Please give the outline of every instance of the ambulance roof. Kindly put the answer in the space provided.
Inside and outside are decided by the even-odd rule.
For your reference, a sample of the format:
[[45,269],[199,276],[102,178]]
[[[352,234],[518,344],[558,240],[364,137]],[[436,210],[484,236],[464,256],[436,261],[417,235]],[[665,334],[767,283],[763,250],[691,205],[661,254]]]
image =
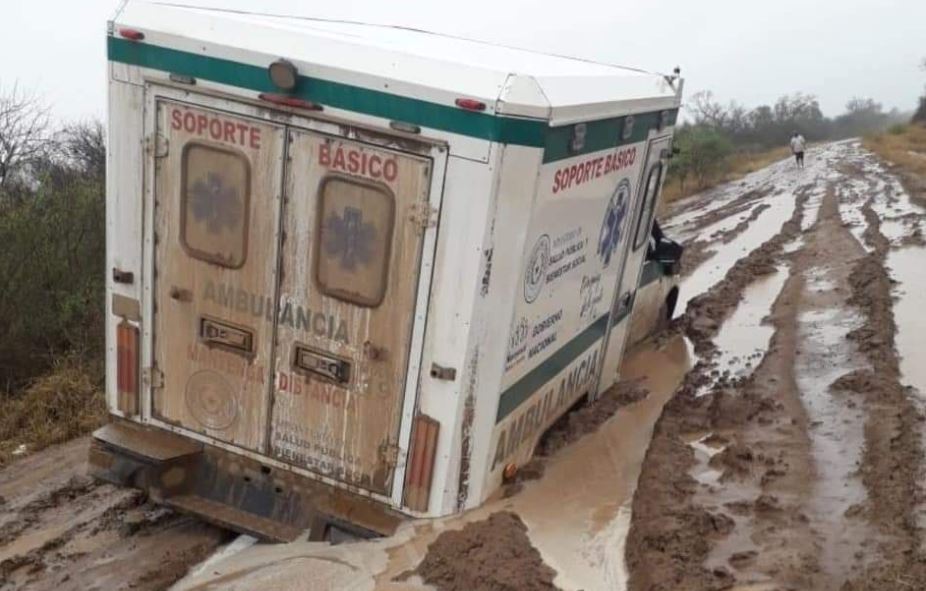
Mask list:
[[[114,28],[129,27],[145,32],[143,44],[186,53],[263,68],[282,56],[295,64],[300,75],[400,95],[451,106],[458,97],[476,98],[487,103],[486,113],[547,119],[554,125],[678,107],[678,80],[671,83],[662,75],[628,68],[539,53],[399,27],[315,19],[299,14],[265,14],[264,3],[239,0],[188,0],[184,5],[127,0],[114,18]],[[242,10],[247,4],[255,7],[254,11]]]

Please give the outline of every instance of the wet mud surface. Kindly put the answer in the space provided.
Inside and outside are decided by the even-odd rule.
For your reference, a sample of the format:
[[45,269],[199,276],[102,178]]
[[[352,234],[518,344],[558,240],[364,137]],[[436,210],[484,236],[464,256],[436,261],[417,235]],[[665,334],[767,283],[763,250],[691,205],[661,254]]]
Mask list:
[[[915,337],[899,339],[915,302],[926,304],[912,261],[926,217],[895,176],[856,143],[848,142],[815,149],[805,171],[767,170],[747,184],[751,193],[764,183],[774,196],[789,195],[795,202],[793,213],[775,234],[753,242],[751,251],[731,262],[707,258],[689,272],[692,279],[707,270],[723,277],[700,294],[687,294],[689,305],[673,326],[691,339],[700,358],[657,422],[634,499],[627,551],[630,590],[762,589],[879,590],[926,589],[926,555],[923,543],[923,407],[915,370],[901,371],[902,362],[926,349]],[[723,252],[722,237],[709,233],[713,219],[700,226],[691,203],[679,207],[683,227],[707,249]],[[735,188],[722,189],[728,211],[736,210]],[[754,228],[748,227],[733,242],[747,237]]]
[[149,503],[141,493],[96,482],[86,475],[87,438],[83,438],[17,461],[0,472],[0,580],[0,589],[58,590],[165,589],[185,575],[190,567],[211,554],[228,536],[227,532]]
[[279,545],[232,542],[223,531],[151,505],[140,494],[89,481],[83,473],[86,442],[77,441],[22,460],[0,471],[0,589],[172,589],[183,590],[412,589],[713,590],[926,590],[926,509],[923,437],[926,433],[926,327],[923,323],[926,213],[904,179],[852,141],[811,149],[804,172],[783,161],[738,181],[673,205],[663,224],[668,235],[687,243],[681,306],[668,331],[627,354],[619,386],[591,404],[579,406],[550,429],[533,460],[501,494],[467,514],[404,523],[394,537],[334,546],[305,540]]
[[416,571],[424,582],[446,591],[467,591],[475,589],[484,589],[488,591],[536,591],[557,589],[553,583],[555,571],[544,563],[538,551],[530,544],[526,527],[516,514],[509,512],[500,512],[489,516],[486,520],[470,523],[460,530],[445,533],[436,539]]

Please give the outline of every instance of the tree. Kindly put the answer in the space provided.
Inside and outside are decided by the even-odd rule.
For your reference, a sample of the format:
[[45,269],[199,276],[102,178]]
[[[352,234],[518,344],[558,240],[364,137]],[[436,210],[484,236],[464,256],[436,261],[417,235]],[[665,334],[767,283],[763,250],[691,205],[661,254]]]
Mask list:
[[[919,105],[913,116],[912,121],[916,123],[926,124],[926,93],[919,98]],[[921,64],[921,69],[926,70],[926,58],[924,58]]]
[[835,119],[833,123],[832,137],[840,138],[864,135],[870,133],[875,132],[888,126],[891,119],[889,115],[884,112],[881,104],[870,98],[853,97],[846,103],[846,112]]
[[685,126],[677,131],[675,144],[679,149],[679,153],[672,161],[671,170],[674,177],[678,179],[683,190],[686,182],[689,178],[694,178],[699,189],[706,186],[708,181],[725,170],[729,156],[733,151],[733,145],[721,132],[706,126]]
[[717,128],[722,128],[726,123],[728,116],[727,108],[714,99],[713,91],[706,90],[696,93],[692,95],[687,105],[688,110],[691,112],[696,126],[707,126]]
[[92,178],[103,178],[105,173],[106,155],[103,125],[98,119],[85,122],[67,125],[59,134],[59,144],[62,154],[72,168],[76,168],[83,174]]
[[918,107],[913,116],[912,121],[916,123],[926,124],[926,95],[924,95],[919,98],[919,103]]
[[47,134],[49,125],[48,110],[38,99],[15,86],[7,93],[0,92],[0,192],[9,187],[10,183],[35,159],[42,155],[47,145]]

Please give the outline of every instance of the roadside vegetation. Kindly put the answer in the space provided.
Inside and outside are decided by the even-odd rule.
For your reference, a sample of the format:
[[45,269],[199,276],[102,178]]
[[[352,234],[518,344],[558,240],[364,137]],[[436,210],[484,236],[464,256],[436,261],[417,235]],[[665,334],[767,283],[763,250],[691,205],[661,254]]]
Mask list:
[[[926,202],[926,88],[919,100],[918,107],[909,124],[897,124],[892,126],[885,132],[869,134],[863,139],[863,145],[880,156],[898,173],[908,191],[914,199]],[[926,58],[920,67],[926,72]]]
[[800,93],[783,96],[773,105],[762,105],[750,110],[734,101],[723,105],[709,90],[692,96],[685,106],[690,120],[679,127],[676,133],[675,145],[679,150],[672,161],[664,194],[666,203],[741,177],[790,155],[789,140],[792,133],[798,130],[810,143],[850,138],[879,132],[909,120],[911,116],[895,110],[884,112],[882,105],[870,99],[854,98],[847,103],[845,113],[833,118],[824,117],[816,97]]
[[15,88],[0,93],[0,245],[0,383],[0,466],[15,454],[72,438],[95,427],[105,416],[102,391],[105,233],[105,154],[102,124],[88,122],[53,128],[44,105],[37,99]]
[[865,147],[877,153],[891,163],[922,175],[926,175],[926,120],[921,123],[915,123],[893,126],[887,132],[866,136],[863,141]]

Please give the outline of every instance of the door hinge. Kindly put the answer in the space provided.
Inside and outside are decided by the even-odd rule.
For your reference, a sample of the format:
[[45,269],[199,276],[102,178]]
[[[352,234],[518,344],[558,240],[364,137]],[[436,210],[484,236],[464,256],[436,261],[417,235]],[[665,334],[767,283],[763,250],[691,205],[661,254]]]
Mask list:
[[379,450],[380,459],[382,463],[390,467],[394,467],[397,466],[400,453],[400,448],[396,443],[390,442],[386,442],[380,445]]
[[153,154],[155,158],[162,158],[167,156],[169,152],[169,140],[163,135],[159,133],[154,133],[145,137],[145,149],[148,154]]
[[427,203],[415,203],[410,208],[408,219],[414,223],[423,231],[436,226],[438,219],[438,210]]
[[164,373],[155,367],[148,367],[143,370],[142,378],[145,385],[153,389],[159,389],[164,387]]

